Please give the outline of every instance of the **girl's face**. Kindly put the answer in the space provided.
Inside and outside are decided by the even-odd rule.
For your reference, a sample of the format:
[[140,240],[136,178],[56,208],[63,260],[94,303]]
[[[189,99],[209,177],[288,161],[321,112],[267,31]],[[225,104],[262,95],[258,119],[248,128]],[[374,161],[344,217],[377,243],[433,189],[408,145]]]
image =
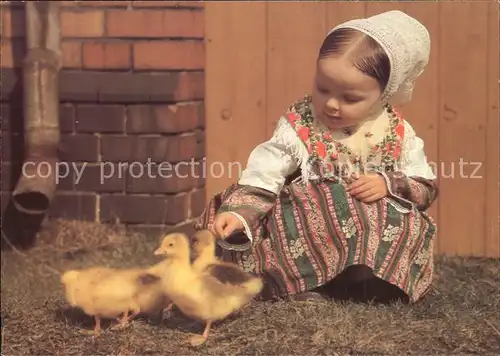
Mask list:
[[312,104],[317,118],[326,126],[331,129],[340,129],[356,125],[357,123],[377,114],[381,111],[382,105],[379,99],[382,93],[376,79],[364,74],[354,67],[350,61],[345,56],[340,58],[329,57],[318,60],[315,80],[312,98]]

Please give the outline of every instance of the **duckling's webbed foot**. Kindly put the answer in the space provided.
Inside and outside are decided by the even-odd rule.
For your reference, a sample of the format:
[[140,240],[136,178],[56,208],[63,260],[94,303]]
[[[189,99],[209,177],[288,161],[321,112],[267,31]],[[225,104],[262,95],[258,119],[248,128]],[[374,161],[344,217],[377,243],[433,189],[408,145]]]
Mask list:
[[92,330],[84,329],[80,329],[78,332],[81,334],[89,336],[94,336],[96,337],[100,335],[101,333],[101,331]]
[[189,342],[192,347],[196,347],[200,346],[205,343],[207,339],[202,335],[193,335],[189,340]]
[[129,322],[133,320],[134,318],[140,314],[140,311],[136,310],[137,311],[133,311],[131,315],[127,318],[127,322]]
[[211,330],[212,321],[208,321],[206,324],[206,326],[202,335],[196,335],[190,338],[190,342],[191,346],[196,347],[201,345],[205,343],[207,340],[209,336],[210,328]]
[[93,330],[80,330],[79,332],[85,335],[98,336],[101,334],[101,321],[99,316],[94,316],[95,324],[95,326]]
[[122,318],[120,319],[116,318],[119,323],[111,327],[111,330],[117,330],[124,329],[129,325],[129,321],[130,319],[128,316],[128,311],[126,312],[124,312]]

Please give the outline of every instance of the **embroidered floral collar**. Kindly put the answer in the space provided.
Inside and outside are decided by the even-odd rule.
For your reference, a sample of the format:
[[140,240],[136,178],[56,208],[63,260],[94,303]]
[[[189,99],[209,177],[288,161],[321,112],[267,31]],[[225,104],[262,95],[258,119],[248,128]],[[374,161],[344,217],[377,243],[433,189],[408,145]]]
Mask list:
[[[318,166],[322,176],[329,176],[339,174],[339,170],[346,169],[338,167],[347,165],[349,170],[392,170],[396,161],[400,157],[402,142],[404,135],[404,120],[389,104],[384,107],[389,117],[389,124],[383,138],[375,144],[371,145],[368,155],[364,157],[354,152],[348,147],[339,141],[333,139],[331,132],[327,130],[319,131],[315,129],[310,95],[306,95],[303,99],[296,102],[290,107],[287,113],[287,120],[293,126],[301,140],[306,146],[309,152],[311,164]],[[366,132],[363,136],[367,139],[371,138],[372,132]]]

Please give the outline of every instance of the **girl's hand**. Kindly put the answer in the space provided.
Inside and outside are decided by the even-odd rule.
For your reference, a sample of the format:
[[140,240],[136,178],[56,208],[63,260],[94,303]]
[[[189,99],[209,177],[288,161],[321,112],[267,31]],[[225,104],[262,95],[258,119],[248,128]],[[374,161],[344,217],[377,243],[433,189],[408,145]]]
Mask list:
[[374,173],[370,173],[366,175],[362,175],[353,182],[348,188],[348,192],[357,199],[363,202],[368,203],[374,202],[387,196],[388,192],[385,180],[381,175]]
[[242,222],[234,215],[228,212],[224,212],[217,215],[214,221],[212,228],[213,233],[220,238],[225,239],[235,231],[244,229]]

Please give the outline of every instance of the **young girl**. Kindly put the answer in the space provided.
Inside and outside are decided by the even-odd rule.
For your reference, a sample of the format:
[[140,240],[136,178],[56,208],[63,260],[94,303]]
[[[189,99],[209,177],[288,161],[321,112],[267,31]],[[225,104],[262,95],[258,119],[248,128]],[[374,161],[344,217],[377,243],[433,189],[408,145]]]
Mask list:
[[[210,228],[220,237],[219,244],[223,249],[223,258],[238,263],[246,270],[262,275],[266,282],[264,297],[314,296],[316,291],[337,298],[361,297],[385,301],[397,297],[414,303],[429,290],[433,275],[433,244],[436,228],[429,216],[425,213],[437,196],[436,178],[427,162],[422,142],[409,124],[391,105],[410,101],[414,81],[427,65],[430,48],[429,34],[424,26],[408,15],[399,11],[390,11],[369,18],[352,20],[335,27],[328,35],[320,48],[312,94],[293,104],[279,121],[271,139],[257,146],[250,155],[247,166],[239,181],[213,198],[196,225],[197,229]],[[243,244],[235,242],[238,233],[246,239]]]

